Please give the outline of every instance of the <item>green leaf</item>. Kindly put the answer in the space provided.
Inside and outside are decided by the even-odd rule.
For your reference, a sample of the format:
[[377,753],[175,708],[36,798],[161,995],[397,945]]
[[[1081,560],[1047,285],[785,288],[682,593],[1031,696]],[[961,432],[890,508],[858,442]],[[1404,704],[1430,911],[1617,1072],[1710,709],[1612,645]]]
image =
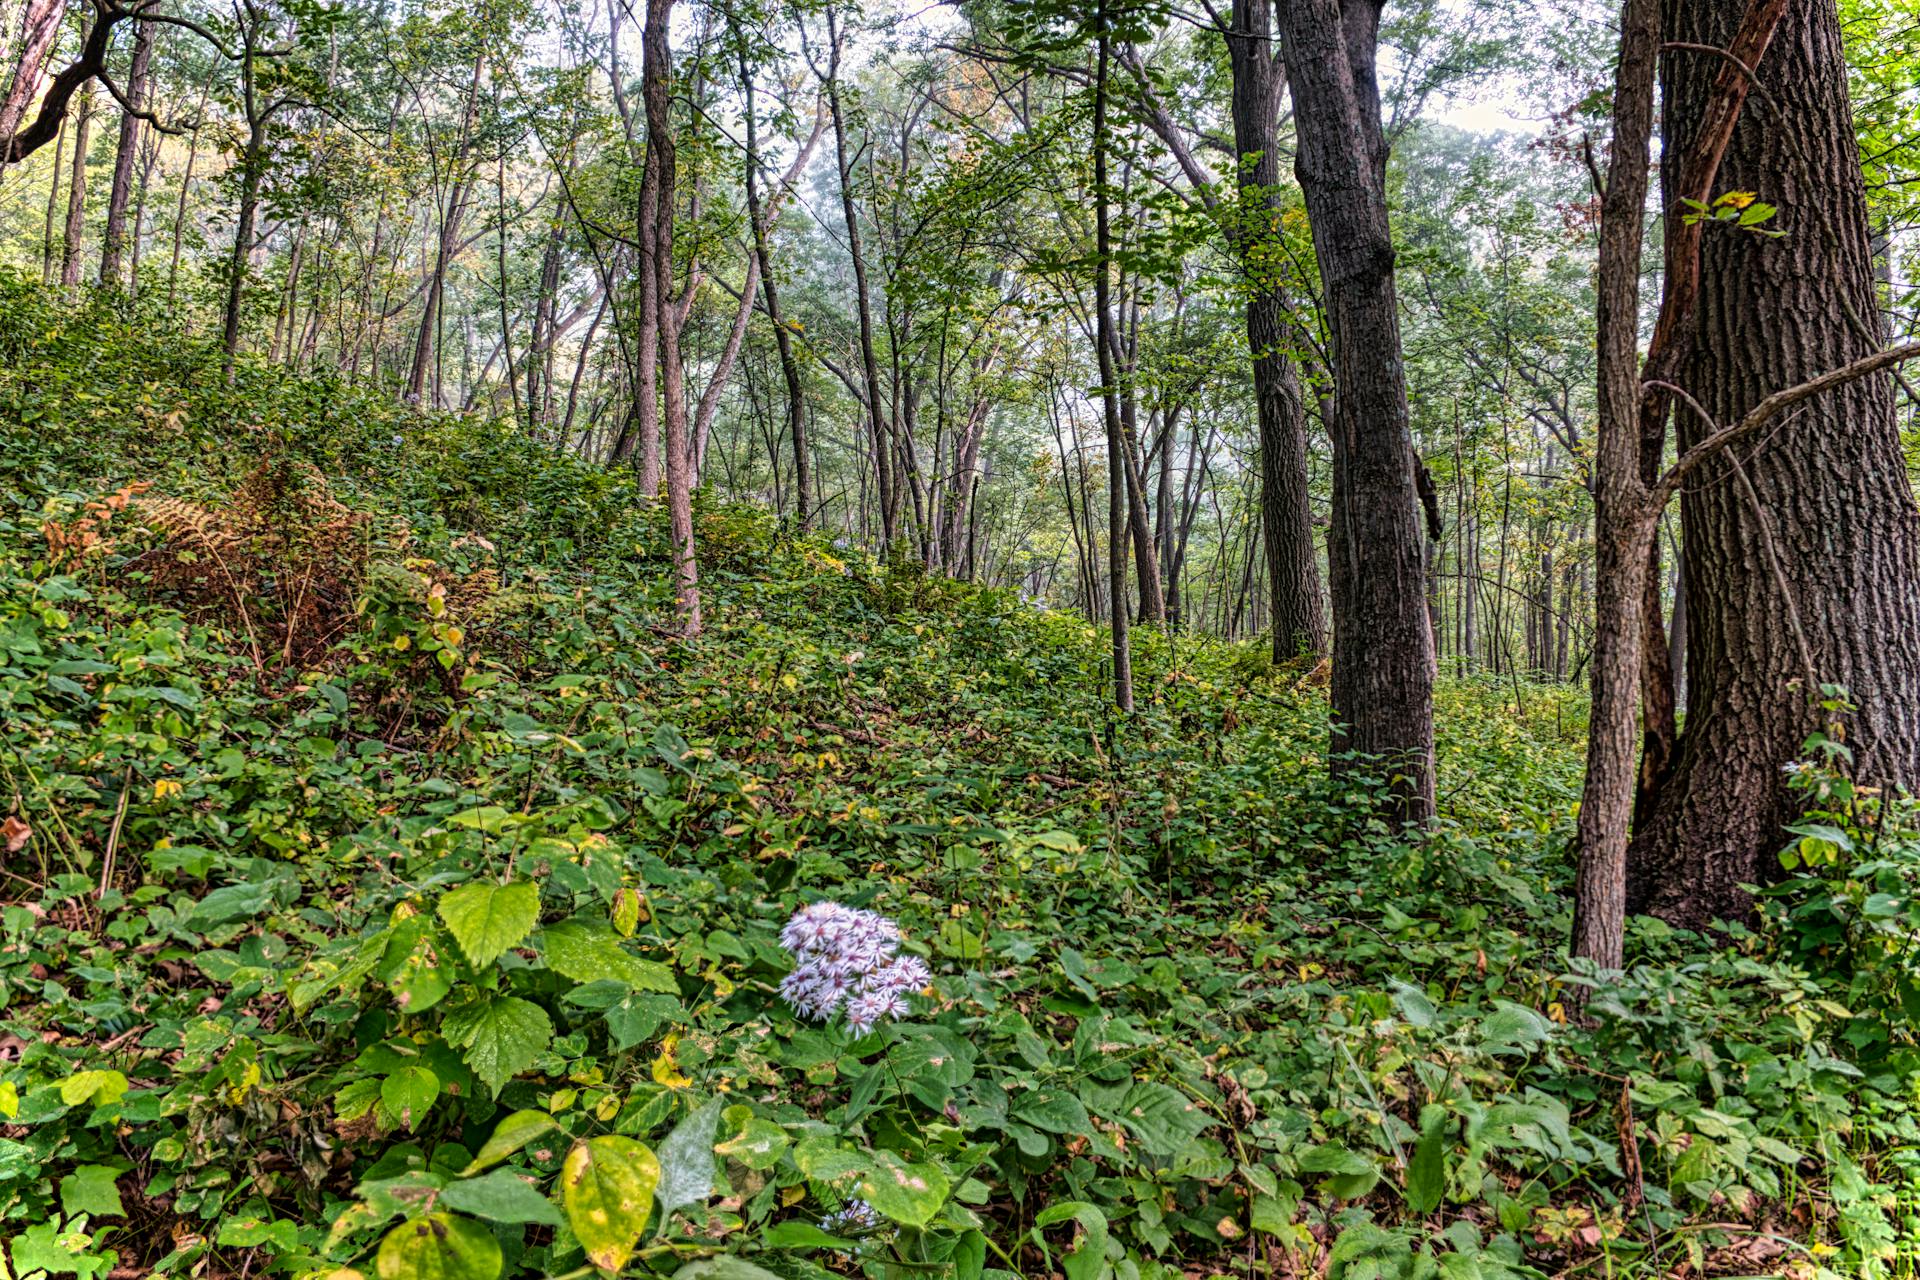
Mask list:
[[1323,1186],[1340,1199],[1355,1199],[1364,1194],[1378,1182],[1381,1176],[1378,1167],[1367,1158],[1338,1143],[1327,1143],[1310,1148],[1301,1158],[1299,1167],[1302,1172],[1329,1174]]
[[575,982],[614,981],[635,989],[678,995],[679,988],[671,969],[657,962],[645,960],[628,953],[610,930],[571,921],[544,930],[541,935],[544,954],[549,967]]
[[734,1132],[733,1136],[714,1147],[716,1153],[726,1158],[738,1161],[750,1169],[761,1170],[773,1168],[791,1142],[791,1138],[779,1124],[752,1115],[750,1109],[742,1105],[727,1108],[723,1113],[723,1119]]
[[1070,1220],[1075,1222],[1081,1229],[1070,1251],[1063,1260],[1062,1269],[1068,1280],[1096,1280],[1106,1268],[1105,1251],[1109,1233],[1108,1221],[1101,1210],[1090,1204],[1078,1201],[1068,1201],[1052,1205],[1037,1215],[1034,1221],[1036,1230]]
[[78,1071],[62,1080],[59,1085],[60,1098],[67,1106],[76,1106],[90,1101],[97,1105],[108,1105],[123,1098],[130,1086],[127,1077],[117,1070],[95,1070]]
[[530,882],[519,881],[510,884],[472,883],[449,892],[438,903],[438,913],[474,967],[486,966],[527,937],[537,922],[539,911],[538,889]]
[[494,1280],[502,1273],[503,1252],[491,1232],[473,1219],[437,1212],[397,1226],[383,1238],[374,1263],[379,1280]]
[[910,1226],[925,1226],[945,1202],[950,1188],[948,1179],[938,1167],[930,1163],[908,1163],[892,1152],[878,1151],[872,1154],[872,1164],[859,1185],[860,1195],[876,1210],[891,1220]]
[[381,1084],[380,1097],[386,1111],[406,1129],[411,1130],[425,1117],[440,1092],[440,1081],[433,1071],[425,1066],[409,1065],[394,1071]]
[[439,1199],[443,1205],[491,1222],[560,1225],[563,1220],[558,1209],[549,1199],[521,1177],[506,1169],[498,1169],[479,1177],[453,1183],[446,1188]]
[[657,1153],[660,1170],[657,1198],[660,1205],[662,1230],[670,1214],[684,1207],[704,1204],[712,1192],[715,1171],[714,1134],[723,1104],[720,1098],[710,1100],[681,1121],[661,1144]]
[[464,1060],[494,1095],[517,1074],[528,1068],[552,1040],[552,1026],[548,1015],[539,1006],[518,997],[495,996],[483,1003],[464,1007],[447,1016],[442,1031],[449,1044],[465,1050]]
[[718,1255],[689,1263],[673,1272],[673,1280],[782,1280],[778,1275],[743,1259],[730,1255]]
[[768,1248],[785,1249],[827,1248],[844,1251],[854,1248],[853,1242],[831,1234],[813,1224],[798,1220],[787,1220],[776,1224],[766,1230],[762,1238]]
[[98,1216],[126,1216],[115,1180],[123,1170],[113,1166],[98,1164],[77,1166],[72,1173],[61,1179],[59,1188],[62,1208],[68,1215],[87,1214]]
[[661,1173],[659,1161],[647,1146],[629,1137],[605,1136],[576,1144],[566,1158],[560,1176],[562,1199],[569,1224],[593,1265],[617,1272],[630,1260],[650,1216]]
[[1013,1116],[1037,1129],[1056,1134],[1069,1135],[1090,1133],[1091,1123],[1085,1107],[1076,1096],[1064,1092],[1046,1091],[1025,1096],[1010,1109]]
[[431,919],[417,914],[395,925],[378,971],[379,978],[388,985],[402,1013],[419,1014],[434,1006],[452,990],[452,979],[442,955],[443,942],[439,937]]
[[470,1176],[507,1158],[545,1134],[559,1127],[558,1122],[545,1112],[522,1110],[510,1114],[501,1120],[470,1163],[463,1169],[463,1175]]
[[1406,1199],[1409,1208],[1416,1216],[1425,1217],[1439,1208],[1445,1193],[1445,1160],[1448,1112],[1444,1106],[1429,1104],[1421,1108],[1420,1119],[1421,1136],[1415,1146],[1407,1171]]
[[981,1280],[984,1270],[987,1246],[984,1236],[979,1230],[970,1230],[962,1235],[953,1254],[954,1280]]
[[25,1278],[37,1272],[74,1274],[80,1280],[106,1275],[112,1264],[107,1254],[90,1252],[91,1242],[86,1233],[62,1230],[57,1219],[32,1226],[12,1237],[10,1249],[16,1274]]
[[1149,1153],[1161,1156],[1174,1156],[1214,1121],[1187,1095],[1161,1082],[1141,1081],[1131,1087],[1121,1101],[1119,1118],[1137,1135]]
[[199,901],[188,914],[185,923],[191,927],[204,928],[262,914],[273,904],[272,885],[252,884],[228,885],[212,891]]
[[803,1138],[794,1148],[793,1157],[796,1165],[808,1179],[818,1182],[834,1182],[840,1179],[866,1173],[872,1165],[867,1155],[842,1149],[836,1136],[829,1134],[814,1134]]

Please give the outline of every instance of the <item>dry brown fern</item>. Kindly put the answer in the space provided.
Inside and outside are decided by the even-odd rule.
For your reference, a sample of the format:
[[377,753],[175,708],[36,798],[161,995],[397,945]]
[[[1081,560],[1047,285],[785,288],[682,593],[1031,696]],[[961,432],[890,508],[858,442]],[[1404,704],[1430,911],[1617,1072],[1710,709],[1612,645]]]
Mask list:
[[160,544],[139,556],[128,566],[145,572],[152,587],[199,621],[244,629],[256,664],[262,669],[317,666],[353,622],[355,600],[366,571],[370,519],[335,500],[319,470],[302,461],[273,456],[256,467],[225,506],[213,507],[168,497],[138,499],[134,508],[145,526],[161,538]]

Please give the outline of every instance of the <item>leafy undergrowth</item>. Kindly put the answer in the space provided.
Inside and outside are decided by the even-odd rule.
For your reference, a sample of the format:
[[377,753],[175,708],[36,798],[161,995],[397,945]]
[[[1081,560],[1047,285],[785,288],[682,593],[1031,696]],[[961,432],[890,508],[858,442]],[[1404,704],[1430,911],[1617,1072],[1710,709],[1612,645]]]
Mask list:
[[[55,308],[29,287],[0,284],[0,840],[0,1229],[13,1275],[586,1276],[598,1267],[688,1280],[945,1275],[1420,1277],[1898,1275],[1916,1077],[1899,1022],[1914,860],[1898,837],[1857,859],[1860,815],[1827,792],[1783,936],[1707,941],[1637,922],[1629,976],[1596,992],[1591,1025],[1569,1020],[1564,944],[1581,707],[1567,690],[1450,683],[1441,689],[1443,823],[1416,841],[1382,823],[1365,772],[1328,780],[1318,691],[1244,647],[1140,637],[1141,712],[1121,722],[1104,705],[1101,638],[1080,619],[994,592],[894,571],[741,509],[700,512],[709,635],[691,646],[672,637],[663,525],[628,486],[481,421],[411,416],[353,388],[243,366],[229,384],[208,352],[141,317]],[[864,1035],[798,1018],[777,994],[792,961],[778,934],[797,906],[824,899],[884,913],[935,975],[905,1015]]]

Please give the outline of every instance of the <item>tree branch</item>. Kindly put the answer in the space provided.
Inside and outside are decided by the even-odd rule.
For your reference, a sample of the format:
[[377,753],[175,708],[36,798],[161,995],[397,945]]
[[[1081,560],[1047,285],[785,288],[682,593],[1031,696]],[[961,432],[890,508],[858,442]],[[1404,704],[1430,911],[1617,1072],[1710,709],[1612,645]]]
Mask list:
[[[1648,493],[1654,511],[1663,507],[1685,479],[1718,452],[1750,436],[1786,410],[1813,397],[1920,356],[1920,340],[1892,347],[1859,359],[1827,373],[1768,395],[1736,424],[1718,429],[1685,452]],[[1678,392],[1711,424],[1692,397],[1668,383],[1648,383],[1669,395]]]

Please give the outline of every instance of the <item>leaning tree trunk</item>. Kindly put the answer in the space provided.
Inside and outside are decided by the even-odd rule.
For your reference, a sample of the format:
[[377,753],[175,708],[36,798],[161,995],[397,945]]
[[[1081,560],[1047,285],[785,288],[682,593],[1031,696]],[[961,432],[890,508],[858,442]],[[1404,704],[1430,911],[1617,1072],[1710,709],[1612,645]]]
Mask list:
[[1381,758],[1390,774],[1399,817],[1422,822],[1434,812],[1432,689],[1434,674],[1432,638],[1426,606],[1425,572],[1385,184],[1386,145],[1381,126],[1375,62],[1381,0],[1280,0],[1279,27],[1296,110],[1296,173],[1306,200],[1326,300],[1335,377],[1334,412],[1328,424],[1334,445],[1336,498],[1330,551],[1335,597],[1331,696],[1336,723],[1332,750]]
[[[1686,552],[1688,715],[1674,764],[1629,852],[1629,908],[1693,926],[1745,917],[1752,904],[1741,886],[1774,878],[1782,827],[1796,812],[1781,769],[1824,722],[1816,682],[1843,683],[1859,709],[1846,728],[1860,778],[1881,784],[1920,782],[1920,518],[1908,484],[1889,377],[1873,375],[1818,396],[1767,433],[1711,459],[1681,493]],[[1768,394],[1838,367],[1881,347],[1862,175],[1851,124],[1839,23],[1833,0],[1790,4],[1757,71],[1772,107],[1743,113],[1713,189],[1751,192],[1778,208],[1776,237],[1707,226],[1693,342],[1678,379],[1718,424],[1733,423]],[[1667,154],[1678,154],[1698,128],[1720,59],[1679,45],[1726,47],[1741,20],[1745,0],[1666,0],[1663,69]],[[1681,445],[1690,448],[1711,430],[1696,412],[1677,412]]]

